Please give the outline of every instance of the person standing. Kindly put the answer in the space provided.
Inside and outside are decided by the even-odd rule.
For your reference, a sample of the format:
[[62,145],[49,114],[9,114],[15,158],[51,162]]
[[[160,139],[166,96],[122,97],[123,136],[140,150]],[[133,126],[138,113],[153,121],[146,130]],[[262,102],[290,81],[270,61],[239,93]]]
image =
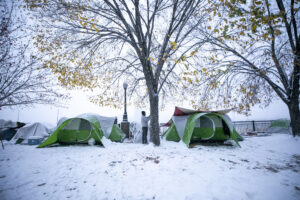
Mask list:
[[142,130],[142,142],[143,144],[147,144],[147,140],[148,124],[149,119],[150,121],[150,116],[146,117],[146,113],[147,112],[143,111],[140,113],[142,114],[141,118]]

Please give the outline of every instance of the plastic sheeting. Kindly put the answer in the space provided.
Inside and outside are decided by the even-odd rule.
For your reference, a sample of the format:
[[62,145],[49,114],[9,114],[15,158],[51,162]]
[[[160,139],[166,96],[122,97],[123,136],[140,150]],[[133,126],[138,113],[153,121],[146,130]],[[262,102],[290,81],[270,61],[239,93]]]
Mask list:
[[16,134],[13,138],[12,140],[23,139],[27,139],[31,136],[36,136],[45,137],[49,136],[49,132],[50,132],[48,128],[44,125],[40,123],[34,123],[32,124],[28,124],[18,130]]

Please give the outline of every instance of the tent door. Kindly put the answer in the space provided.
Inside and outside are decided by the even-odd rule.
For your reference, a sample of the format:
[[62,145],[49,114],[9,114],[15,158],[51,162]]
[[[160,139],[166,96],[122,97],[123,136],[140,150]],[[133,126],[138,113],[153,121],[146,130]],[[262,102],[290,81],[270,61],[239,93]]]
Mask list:
[[215,132],[214,123],[209,117],[205,116],[201,116],[200,118],[195,121],[194,131],[193,131],[191,140],[193,141],[206,140],[207,140],[213,137]]
[[76,135],[76,143],[87,143],[88,141],[92,136],[93,128],[89,121],[85,120],[81,120],[80,123],[79,130],[77,130]]

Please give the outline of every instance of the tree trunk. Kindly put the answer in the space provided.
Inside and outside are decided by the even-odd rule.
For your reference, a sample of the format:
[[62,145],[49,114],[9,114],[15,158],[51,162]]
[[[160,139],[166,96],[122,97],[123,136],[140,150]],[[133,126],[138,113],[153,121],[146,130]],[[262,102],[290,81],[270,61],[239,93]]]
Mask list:
[[290,117],[291,119],[291,126],[294,138],[296,135],[300,136],[300,117],[299,104],[299,100],[297,99],[291,99],[291,103],[288,105]]
[[160,144],[160,140],[159,131],[160,133],[159,124],[159,109],[158,105],[159,105],[158,99],[158,95],[156,94],[149,94],[150,102],[150,116],[151,114],[150,123],[150,134],[151,142],[155,143],[154,144],[154,145],[159,146]]
[[291,125],[294,138],[296,135],[300,136],[300,119],[299,100],[299,93],[300,87],[299,89],[300,83],[299,85],[300,77],[300,42],[298,39],[296,46],[296,51],[294,61],[294,71],[292,77],[292,89],[291,93],[290,102],[288,106],[291,120]]

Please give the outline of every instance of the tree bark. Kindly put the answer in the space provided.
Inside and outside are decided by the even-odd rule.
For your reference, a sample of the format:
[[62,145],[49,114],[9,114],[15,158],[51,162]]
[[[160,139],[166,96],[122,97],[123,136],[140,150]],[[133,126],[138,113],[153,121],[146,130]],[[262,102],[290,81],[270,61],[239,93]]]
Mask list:
[[151,114],[150,122],[150,136],[151,140],[154,144],[155,146],[159,146],[160,144],[160,140],[159,131],[160,133],[159,124],[159,101],[158,101],[159,99],[157,94],[149,94],[150,104],[150,116]]
[[291,121],[291,125],[294,138],[296,135],[300,136],[300,119],[299,100],[299,93],[300,87],[299,89],[300,83],[299,84],[300,78],[300,40],[297,40],[296,47],[296,51],[294,61],[294,71],[292,76],[291,79],[292,84],[291,85],[291,91],[290,104],[288,105]]
[[292,101],[289,105],[289,107],[288,105],[291,121],[291,125],[292,131],[294,138],[296,135],[300,136],[300,115],[299,106],[299,102],[298,100],[296,101]]

